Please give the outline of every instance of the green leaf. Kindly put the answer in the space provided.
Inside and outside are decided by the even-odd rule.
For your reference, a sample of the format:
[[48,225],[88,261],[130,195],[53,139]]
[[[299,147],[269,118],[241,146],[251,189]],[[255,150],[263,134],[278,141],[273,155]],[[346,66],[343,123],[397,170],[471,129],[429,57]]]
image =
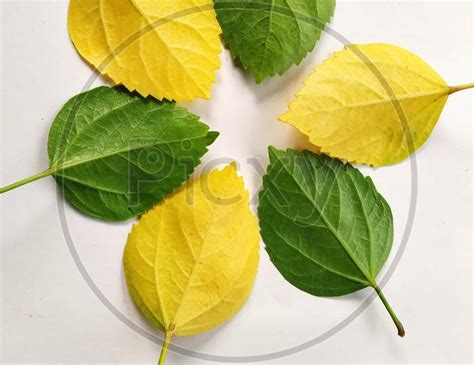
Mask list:
[[335,6],[335,0],[261,0],[257,1],[249,0],[236,1],[228,0],[214,0],[217,17],[222,29],[224,41],[229,47],[234,58],[238,58],[245,69],[249,69],[258,84],[272,75],[282,74],[294,64],[299,64],[307,54],[312,50],[319,39],[322,31],[333,15]]
[[150,208],[186,181],[218,134],[209,130],[208,126],[200,122],[198,117],[168,101],[159,102],[151,98],[145,99],[122,88],[100,87],[71,98],[58,114],[53,123],[49,133],[48,150],[51,169],[33,177],[1,189],[1,193],[48,175],[53,175],[59,185],[63,189],[66,200],[83,213],[98,218],[111,221],[124,221],[141,214]]
[[264,177],[258,210],[262,237],[271,260],[286,280],[301,290],[317,296],[339,296],[351,293],[369,286],[376,290],[397,326],[400,336],[404,335],[403,327],[388,304],[376,281],[376,277],[388,257],[393,242],[393,222],[390,208],[384,199],[377,191],[371,179],[364,176],[352,166],[326,156],[320,156],[308,151],[302,153],[292,150],[282,151],[269,147],[270,164]]

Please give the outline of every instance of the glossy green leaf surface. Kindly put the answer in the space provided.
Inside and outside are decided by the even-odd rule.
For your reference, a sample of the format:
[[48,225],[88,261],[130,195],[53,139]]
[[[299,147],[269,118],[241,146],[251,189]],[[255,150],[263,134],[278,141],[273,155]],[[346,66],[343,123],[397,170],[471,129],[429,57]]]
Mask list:
[[[308,151],[302,153],[292,150],[282,151],[269,147],[270,164],[263,182],[258,211],[262,237],[271,260],[286,280],[300,289],[317,296],[339,296],[351,293],[368,286],[380,290],[376,282],[376,277],[388,257],[393,242],[393,222],[390,208],[385,200],[377,191],[371,179],[364,176],[352,166],[326,156],[320,156]],[[383,297],[384,304],[389,305]]]
[[335,0],[261,0],[257,1],[247,0],[240,1],[230,0],[214,0],[217,17],[222,29],[225,43],[229,47],[234,58],[238,58],[245,69],[250,71],[258,83],[276,74],[282,74],[294,64],[299,64],[308,53],[312,50],[319,39],[322,31],[333,15],[335,6]]
[[53,176],[61,187],[68,202],[85,214],[101,219],[113,221],[123,221],[143,213],[185,182],[218,134],[210,131],[207,125],[199,121],[199,117],[167,101],[159,102],[150,98],[145,99],[122,88],[100,87],[71,98],[58,114],[53,123],[49,133],[48,152]]

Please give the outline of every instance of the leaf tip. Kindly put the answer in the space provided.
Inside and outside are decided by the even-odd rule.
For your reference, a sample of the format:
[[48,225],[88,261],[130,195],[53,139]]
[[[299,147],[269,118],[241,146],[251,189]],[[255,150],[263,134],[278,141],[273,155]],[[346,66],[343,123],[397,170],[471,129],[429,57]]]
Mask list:
[[289,123],[289,118],[290,120],[289,115],[290,111],[289,110],[284,113],[280,115],[279,115],[277,119],[282,122]]
[[216,131],[209,131],[207,135],[207,139],[208,145],[209,145],[213,144],[218,137],[219,137],[220,133]]
[[227,165],[225,169],[228,169],[232,171],[232,172],[236,172],[237,170],[237,163],[238,162],[235,161],[231,162],[228,166]]
[[278,157],[277,156],[280,151],[275,147],[271,145],[268,148],[268,152],[270,159],[270,161],[274,161],[273,160]]

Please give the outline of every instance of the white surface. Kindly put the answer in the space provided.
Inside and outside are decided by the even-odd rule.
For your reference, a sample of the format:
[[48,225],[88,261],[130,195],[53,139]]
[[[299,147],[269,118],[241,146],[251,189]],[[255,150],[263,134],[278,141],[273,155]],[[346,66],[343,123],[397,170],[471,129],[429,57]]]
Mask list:
[[[389,317],[378,299],[350,325],[328,340],[296,355],[271,362],[277,364],[313,363],[394,362],[472,362],[472,155],[473,91],[452,95],[431,138],[418,154],[419,192],[415,222],[404,256],[384,292],[406,327],[407,337],[398,339]],[[49,178],[1,196],[1,363],[35,362],[42,363],[156,363],[159,347],[130,330],[108,311],[90,290],[74,265],[61,229],[54,182]],[[67,3],[62,1],[36,2],[1,2],[1,186],[47,168],[46,143],[50,121],[65,101],[80,91],[93,72],[80,58],[69,41],[66,29]],[[259,190],[260,178],[247,159],[256,157],[266,166],[266,150],[269,143],[281,147],[305,147],[305,139],[290,127],[276,120],[312,68],[343,45],[326,34],[312,54],[298,67],[294,67],[286,74],[256,86],[249,76],[234,66],[227,51],[221,54],[222,64],[211,102],[197,101],[190,107],[222,135],[205,158],[207,162],[223,157],[238,160],[248,188],[254,194]],[[282,279],[262,248],[262,257],[255,288],[249,301],[240,314],[227,324],[200,336],[176,339],[175,343],[192,350],[211,354],[248,356],[286,349],[312,339],[331,328],[350,314],[369,294],[368,290],[338,299],[316,298],[295,289]],[[473,4],[469,2],[339,2],[331,27],[354,43],[381,42],[397,44],[418,54],[438,71],[450,85],[473,82]],[[119,310],[136,323],[151,330],[132,305],[124,287],[121,269],[122,250],[131,224],[108,224],[89,219],[66,207],[71,233],[84,265],[100,289]],[[410,162],[406,161],[396,166],[374,170],[365,168],[363,172],[373,176],[376,184],[393,208],[396,227],[394,248],[389,263],[399,245],[407,217],[410,192]],[[168,364],[207,363],[170,353]]]

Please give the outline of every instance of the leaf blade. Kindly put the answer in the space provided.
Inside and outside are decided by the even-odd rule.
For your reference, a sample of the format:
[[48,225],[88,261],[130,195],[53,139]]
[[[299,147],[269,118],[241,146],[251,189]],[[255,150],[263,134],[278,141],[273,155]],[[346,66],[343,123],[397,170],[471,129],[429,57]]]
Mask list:
[[[270,164],[264,177],[258,210],[261,234],[272,262],[285,279],[297,288],[317,296],[341,296],[357,291],[368,286],[373,287],[396,325],[399,336],[403,337],[405,333],[403,326],[390,306],[376,280],[377,275],[389,255],[393,239],[393,220],[389,206],[385,200],[377,191],[370,178],[364,176],[349,164],[345,165],[324,155],[320,156],[308,151],[301,153],[293,150],[281,151],[269,146]],[[359,194],[365,190],[363,198]]]
[[261,83],[267,78],[278,74],[282,74],[294,64],[298,65],[315,46],[326,23],[328,23],[334,12],[335,0],[317,0],[293,1],[267,0],[256,2],[248,0],[238,2],[230,0],[214,0],[218,20],[222,28],[224,40],[229,47],[234,58],[238,58],[242,65],[251,72],[257,83]]
[[394,164],[402,161],[424,144],[429,137],[440,116],[448,97],[450,89],[445,82],[433,69],[417,56],[396,46],[384,44],[350,45],[342,51],[337,52],[314,70],[290,104],[288,112],[278,118],[294,126],[309,137],[311,143],[320,147],[323,153],[352,162],[380,166]]
[[219,36],[221,32],[210,0],[167,0],[158,2],[149,0],[72,0],[69,7],[68,26],[70,37],[79,53],[93,66],[119,84],[123,84],[131,91],[137,91],[144,97],[151,95],[159,100],[166,99],[180,101],[190,101],[196,98],[210,99],[211,84],[215,81],[215,71],[220,67],[219,54],[221,50]]
[[[124,269],[132,298],[139,308],[143,307],[143,297],[147,300],[148,304],[143,312],[160,329],[178,336],[191,335],[206,331],[228,319],[240,310],[250,293],[256,273],[259,256],[258,249],[259,236],[256,220],[248,208],[248,194],[244,189],[242,179],[237,177],[235,167],[231,165],[220,171],[215,170],[188,184],[179,191],[142,217],[140,223],[134,226],[127,243],[124,254]],[[240,200],[233,200],[237,196]]]
[[51,127],[48,144],[50,164],[55,170],[54,176],[59,185],[64,189],[65,197],[71,204],[84,213],[97,218],[114,221],[127,220],[144,212],[181,185],[199,163],[200,159],[207,151],[207,147],[218,136],[213,132],[194,115],[170,102],[158,102],[130,94],[120,88],[99,87],[70,99],[56,117]]
[[[313,294],[321,296],[343,295],[354,289],[373,285],[377,274],[387,257],[390,250],[393,237],[393,225],[390,210],[384,199],[377,193],[371,181],[363,177],[357,170],[325,157],[321,157],[306,151],[301,154],[292,150],[280,151],[270,147],[271,162],[264,180],[264,187],[260,196],[259,212],[261,233],[271,258],[277,261],[277,269],[297,273],[289,281],[294,285]],[[306,274],[298,269],[298,265],[293,265],[288,257],[294,258],[298,254],[309,259],[311,264],[302,259],[302,267],[308,268],[308,265],[316,265],[315,275],[325,275],[328,282],[334,281],[341,286],[340,291],[334,284],[331,290],[325,290],[324,284],[311,286],[314,278],[310,278],[307,282],[298,282],[297,277]],[[363,223],[364,210],[369,210],[377,218],[377,222],[383,222],[387,227],[380,227],[371,220]],[[366,195],[363,200],[358,198],[359,192],[354,189],[354,183],[363,188]],[[286,254],[285,246],[291,246],[296,251],[290,257]],[[351,201],[350,206],[345,206],[340,201]],[[339,276],[346,280],[336,280],[333,276]]]

